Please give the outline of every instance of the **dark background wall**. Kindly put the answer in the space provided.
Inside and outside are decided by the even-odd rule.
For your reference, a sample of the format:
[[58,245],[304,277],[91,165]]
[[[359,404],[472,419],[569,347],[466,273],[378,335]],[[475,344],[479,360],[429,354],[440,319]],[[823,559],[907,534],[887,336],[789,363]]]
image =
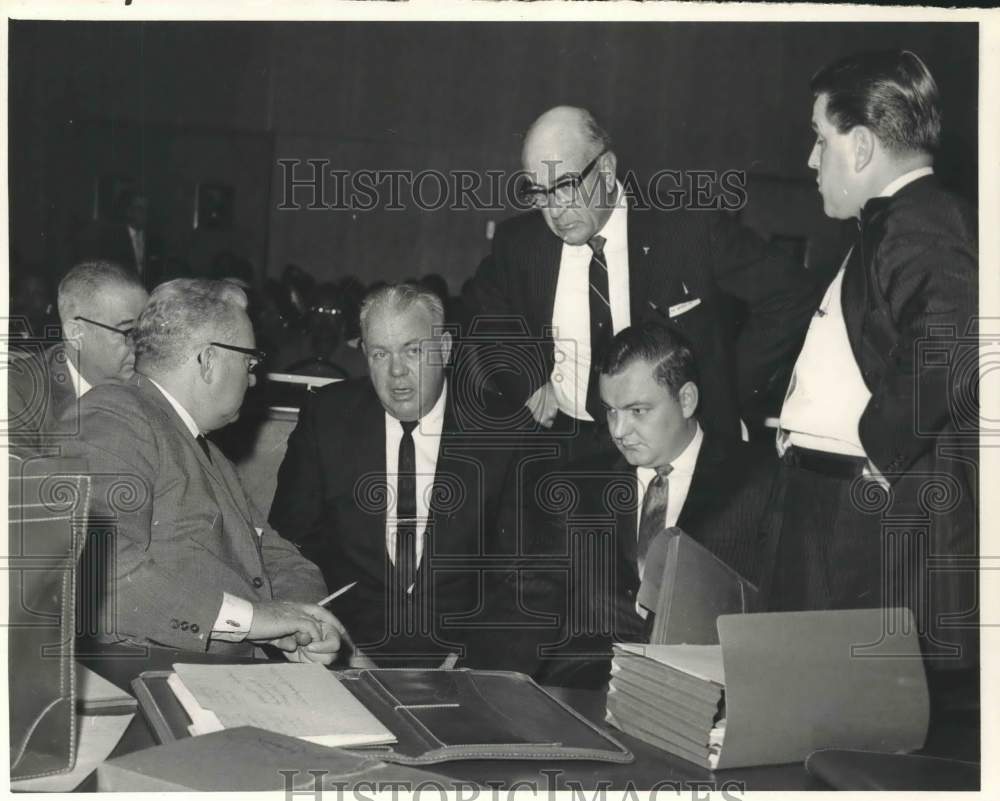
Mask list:
[[[511,211],[462,210],[342,211],[277,210],[282,181],[277,158],[326,158],[337,169],[517,170],[521,132],[544,108],[563,103],[589,106],[613,134],[620,165],[647,176],[660,169],[735,169],[806,185],[814,179],[805,162],[811,145],[809,75],[832,59],[861,49],[908,47],[925,58],[943,92],[947,136],[937,165],[946,182],[974,200],[977,192],[978,30],[974,24],[498,23],[141,23],[12,22],[10,34],[10,183],[12,242],[22,261],[37,262],[55,276],[66,268],[68,237],[92,214],[95,180],[106,173],[130,175],[144,186],[150,197],[152,223],[175,256],[200,272],[220,249],[251,259],[259,275],[274,274],[293,261],[323,280],[355,273],[367,280],[441,272],[456,290],[488,249],[486,225]],[[234,221],[230,230],[199,231],[192,228],[195,187],[206,180],[235,187]],[[818,198],[810,191],[811,214],[819,214]]]

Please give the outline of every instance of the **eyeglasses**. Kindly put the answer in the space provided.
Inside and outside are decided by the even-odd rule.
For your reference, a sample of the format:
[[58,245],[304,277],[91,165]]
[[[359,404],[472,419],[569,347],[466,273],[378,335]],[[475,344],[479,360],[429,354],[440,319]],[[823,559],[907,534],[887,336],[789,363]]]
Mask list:
[[127,339],[131,337],[135,329],[133,328],[122,329],[81,316],[74,316],[74,320],[82,321],[109,331],[119,334]]
[[247,371],[253,373],[259,365],[265,361],[267,356],[266,352],[256,349],[246,348],[218,342],[210,342],[207,344],[217,347],[243,354],[250,357],[252,361],[248,364]]
[[599,153],[578,173],[565,176],[555,182],[552,187],[546,188],[530,182],[527,178],[523,179],[518,191],[521,200],[535,208],[543,208],[549,205],[554,200],[561,204],[566,204],[574,200],[579,189],[583,182],[594,169],[598,161],[608,150],[604,149]]

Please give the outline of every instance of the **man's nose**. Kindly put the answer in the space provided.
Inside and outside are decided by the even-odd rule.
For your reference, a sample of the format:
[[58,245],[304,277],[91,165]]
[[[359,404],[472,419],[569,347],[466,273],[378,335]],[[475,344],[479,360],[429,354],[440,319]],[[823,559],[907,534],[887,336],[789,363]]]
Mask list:
[[814,145],[809,154],[807,162],[808,168],[819,171],[819,160],[817,152],[818,150],[818,145]]
[[628,432],[627,416],[623,414],[618,414],[610,416],[609,424],[609,428],[611,435],[614,439],[623,439]]
[[408,371],[408,367],[404,359],[398,356],[394,355],[390,357],[390,375],[395,376],[404,376]]

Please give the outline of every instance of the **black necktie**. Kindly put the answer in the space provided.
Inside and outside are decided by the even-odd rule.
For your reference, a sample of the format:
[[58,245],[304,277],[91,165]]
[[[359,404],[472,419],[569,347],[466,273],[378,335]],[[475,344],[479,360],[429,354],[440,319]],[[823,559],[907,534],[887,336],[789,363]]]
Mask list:
[[668,476],[673,469],[670,464],[663,468],[659,469],[657,475],[648,485],[643,503],[638,532],[637,555],[638,570],[641,577],[650,545],[655,536],[665,528],[669,486]]
[[397,477],[397,503],[396,507],[397,529],[395,564],[398,588],[404,595],[415,580],[417,559],[416,553],[417,520],[415,446],[412,434],[419,421],[400,421],[403,432],[399,447]]
[[604,252],[605,238],[597,235],[587,242],[593,252],[589,267],[589,288],[591,367],[588,379],[586,399],[586,410],[596,422],[601,423],[605,420],[599,393],[599,374],[598,367],[606,349],[614,335],[611,315],[608,272]]
[[203,434],[199,434],[196,438],[196,440],[201,449],[211,464],[212,461],[207,438]]

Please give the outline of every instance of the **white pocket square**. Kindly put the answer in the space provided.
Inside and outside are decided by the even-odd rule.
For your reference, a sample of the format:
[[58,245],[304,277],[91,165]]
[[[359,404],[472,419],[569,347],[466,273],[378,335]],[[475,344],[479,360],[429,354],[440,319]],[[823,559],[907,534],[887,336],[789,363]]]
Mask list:
[[700,297],[695,299],[677,304],[669,307],[668,313],[670,318],[675,318],[689,311],[699,305],[701,301]]

